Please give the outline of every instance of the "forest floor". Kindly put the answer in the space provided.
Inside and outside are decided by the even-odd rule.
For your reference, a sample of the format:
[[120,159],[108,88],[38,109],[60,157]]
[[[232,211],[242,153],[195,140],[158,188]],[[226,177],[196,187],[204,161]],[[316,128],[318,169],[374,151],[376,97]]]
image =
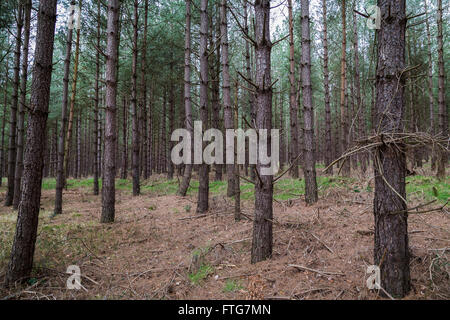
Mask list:
[[[336,299],[381,299],[376,291],[369,291],[366,286],[366,268],[373,263],[373,181],[368,174],[364,176],[356,174],[351,178],[319,177],[319,202],[312,206],[306,206],[302,196],[304,185],[302,180],[283,179],[275,186],[273,259],[254,265],[250,264],[253,205],[253,187],[247,183],[242,185],[242,211],[248,217],[237,223],[233,216],[233,199],[225,198],[226,184],[222,182],[211,182],[210,211],[206,216],[195,216],[197,184],[194,180],[187,198],[175,196],[178,180],[169,182],[162,176],[156,176],[142,184],[142,197],[131,197],[131,181],[117,180],[116,223],[109,225],[100,225],[101,197],[92,196],[91,187],[92,180],[69,180],[69,188],[64,194],[64,215],[52,217],[54,201],[54,179],[44,180],[38,235],[32,277],[26,284],[8,290],[0,289],[0,298],[19,299]],[[450,299],[449,260],[450,225],[448,207],[440,211],[409,215],[412,291],[406,299]],[[450,179],[440,183],[428,175],[427,169],[422,169],[419,176],[409,177],[407,185],[409,208],[435,200],[428,208],[443,206],[450,196]],[[9,208],[0,207],[0,282],[2,282],[7,265],[18,213]],[[66,282],[69,276],[66,271],[71,264],[81,267],[81,290],[66,290]],[[5,198],[5,185],[0,190],[0,201]],[[290,265],[305,267],[299,269]]]

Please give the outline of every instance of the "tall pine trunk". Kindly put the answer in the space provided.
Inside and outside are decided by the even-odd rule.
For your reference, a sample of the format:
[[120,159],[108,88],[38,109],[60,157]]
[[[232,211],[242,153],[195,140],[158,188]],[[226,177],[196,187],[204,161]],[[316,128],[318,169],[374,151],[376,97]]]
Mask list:
[[[325,150],[325,166],[327,167],[331,164],[333,156],[332,153],[331,119],[330,100],[329,72],[328,65],[328,47],[327,24],[327,11],[326,0],[322,0],[323,36],[323,45],[324,49],[323,62],[324,81],[325,99]],[[330,174],[334,173],[331,166],[326,173]]]
[[[224,124],[225,130],[234,129],[233,112],[231,102],[231,88],[229,66],[228,37],[227,4],[227,0],[221,0],[220,15],[221,19],[221,44],[222,66],[223,83],[222,88],[223,95],[224,113]],[[234,164],[226,164],[227,182],[228,182],[227,193],[227,197],[232,197],[235,192],[235,185],[234,187],[235,175]]]
[[[271,150],[272,108],[272,91],[271,68],[271,54],[272,44],[270,38],[270,0],[255,0],[255,41],[256,73],[255,84],[257,85],[256,104],[256,130],[265,129],[268,131],[267,144],[267,150]],[[251,262],[256,263],[268,259],[272,257],[273,235],[273,209],[272,205],[273,199],[273,175],[261,175],[261,168],[266,166],[262,165],[258,156],[257,173],[257,177],[255,183],[255,215],[253,227],[253,237],[251,255]]]
[[[186,129],[190,132],[192,140],[194,134],[193,129],[192,113],[191,98],[191,68],[190,64],[191,58],[191,0],[185,0],[186,10],[185,16],[186,20],[185,33],[185,54],[184,79],[184,99],[185,117]],[[178,195],[182,196],[186,196],[187,190],[189,186],[191,178],[192,172],[192,161],[185,166],[183,178],[178,191]]]
[[[405,146],[400,143],[386,143],[376,149],[374,162],[375,182],[374,210],[375,224],[374,264],[381,267],[381,286],[391,295],[397,297],[403,297],[410,291],[410,277],[407,217],[408,217],[406,200],[405,179],[406,171]],[[378,45],[377,43],[378,58],[376,74],[376,119],[375,126],[384,134],[401,132],[403,128],[403,118],[405,110],[405,78],[401,76],[405,67],[405,59],[406,7],[405,0],[378,0],[378,5],[381,10],[381,27],[377,32]]]
[[[99,96],[100,90],[99,86],[100,68],[100,54],[97,50],[96,55],[96,70],[95,87],[94,110],[94,166],[93,170],[94,172],[94,185],[93,187],[94,195],[99,195],[99,163],[98,158],[100,150],[98,139],[97,139],[99,131]],[[100,1],[97,2],[97,27],[96,40],[97,48],[101,49],[100,48],[101,27],[101,23]]]
[[[69,27],[67,31],[66,46],[66,53],[64,63],[63,92],[61,112],[61,125],[59,137],[58,142],[58,151],[56,187],[55,203],[54,214],[57,215],[62,213],[62,200],[65,177],[64,167],[65,159],[65,147],[66,131],[68,118],[67,114],[68,98],[68,94],[70,71],[70,64],[72,48],[73,29]],[[75,13],[72,11],[72,15]]]
[[115,187],[116,165],[116,115],[117,83],[118,42],[120,35],[118,34],[119,24],[119,0],[108,0],[108,7],[107,31],[106,74],[106,95],[105,130],[104,135],[105,139],[104,160],[104,176],[102,188],[102,210],[101,223],[110,223],[114,222],[115,216]]
[[309,0],[302,0],[301,5],[302,33],[302,60],[301,64],[302,68],[302,85],[303,105],[304,127],[304,166],[305,188],[305,199],[307,204],[312,204],[318,201],[318,196],[315,165],[316,161],[315,156],[314,121],[314,114],[312,102],[311,68],[311,50],[309,6]]
[[13,89],[12,102],[10,116],[9,141],[8,158],[8,184],[5,202],[5,206],[11,206],[13,203],[15,187],[14,185],[15,179],[15,170],[17,150],[16,145],[17,115],[19,95],[20,69],[20,63],[22,39],[23,17],[23,8],[22,3],[20,0],[18,7],[17,25],[16,42],[15,53],[14,70]]
[[0,186],[2,186],[5,164],[5,135],[6,119],[7,115],[8,93],[8,83],[9,61],[7,58],[6,62],[5,73],[5,79],[3,84],[4,88],[4,101],[2,119],[1,139],[0,170]]
[[[341,127],[340,138],[341,138],[340,145],[341,153],[343,153],[347,150],[348,144],[348,128],[347,101],[346,97],[347,93],[347,80],[346,69],[347,69],[346,54],[346,0],[342,0],[341,8],[342,16],[342,41],[341,64],[341,79],[340,88],[341,92],[340,101]],[[342,174],[347,177],[350,173],[350,161],[349,159],[342,162]]]
[[[203,128],[202,135],[205,131],[208,124],[208,87],[209,83],[208,76],[208,13],[208,0],[201,0],[200,17],[201,24],[200,27],[200,119],[202,122]],[[199,187],[197,209],[197,213],[201,214],[206,212],[209,207],[209,166],[202,161],[202,165],[199,165]],[[202,148],[202,154],[203,152],[203,146]]]
[[298,160],[295,159],[299,156],[299,143],[298,138],[299,134],[298,121],[298,108],[296,87],[295,80],[295,61],[294,38],[294,30],[293,11],[292,0],[288,0],[289,22],[289,42],[290,52],[289,56],[290,62],[289,74],[290,88],[290,132],[291,140],[289,152],[290,156],[290,163],[293,164],[292,168],[290,171],[291,176],[294,178],[299,178],[299,173]]
[[53,49],[56,18],[56,0],[40,0],[39,5],[33,75],[31,91],[31,101],[27,132],[28,141],[25,149],[23,183],[23,187],[19,207],[16,231],[11,253],[11,257],[5,279],[6,286],[12,286],[17,281],[21,282],[27,280],[31,273],[36,239],[37,235],[38,219],[40,208],[42,176],[44,163],[44,156],[46,140],[46,129],[49,107]]
[[[438,17],[437,21],[438,27],[438,56],[439,76],[438,80],[439,88],[438,98],[439,112],[439,125],[442,137],[448,138],[449,133],[448,126],[448,113],[446,104],[445,99],[445,76],[444,55],[443,32],[443,15],[442,0],[438,0]],[[438,161],[438,166],[437,177],[441,180],[445,179],[446,173],[446,167],[448,160],[448,152],[444,150],[440,150],[440,155]]]
[[132,86],[131,101],[132,123],[132,168],[133,190],[133,196],[137,196],[140,195],[140,139],[139,124],[137,102],[137,70],[138,42],[138,1],[136,0],[134,2],[133,38],[132,57]]
[[[77,28],[76,35],[74,66],[72,85],[72,90],[70,102],[70,106],[67,132],[65,144],[65,149],[64,154],[65,152],[64,175],[64,181],[69,175],[69,168],[70,150],[72,141],[73,121],[75,109],[75,104],[77,89],[77,84],[79,63],[80,43],[80,29]],[[79,5],[81,9],[81,0],[80,0]]]
[[17,210],[20,199],[21,185],[21,180],[23,172],[23,152],[25,139],[24,134],[25,115],[26,103],[27,75],[28,77],[28,57],[30,33],[31,15],[31,6],[32,8],[31,0],[26,0],[24,4],[24,19],[25,23],[24,28],[24,36],[22,56],[22,67],[19,108],[18,112],[17,133],[17,137],[16,146],[17,150],[15,172],[14,192],[13,203],[13,208]]
[[[353,42],[354,40],[354,83],[356,106],[356,111],[358,115],[358,135],[361,140],[366,134],[366,127],[365,112],[364,107],[361,96],[360,70],[359,61],[359,47],[358,28],[356,12],[354,10],[353,14],[354,30]],[[366,174],[367,168],[367,153],[361,153],[358,157],[361,167],[361,171]]]

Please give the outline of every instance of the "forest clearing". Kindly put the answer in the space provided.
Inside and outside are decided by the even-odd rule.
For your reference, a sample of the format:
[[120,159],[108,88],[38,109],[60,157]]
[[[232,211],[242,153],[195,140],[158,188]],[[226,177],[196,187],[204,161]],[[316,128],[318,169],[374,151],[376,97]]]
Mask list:
[[[441,0],[0,0],[0,300],[145,300],[181,302],[187,300],[289,301],[298,300],[450,300],[449,225],[450,196],[449,155],[450,147],[448,94],[449,2]],[[262,304],[245,312],[269,312],[271,304]],[[185,317],[190,309],[187,304],[177,312]],[[223,315],[234,310],[222,307]]]

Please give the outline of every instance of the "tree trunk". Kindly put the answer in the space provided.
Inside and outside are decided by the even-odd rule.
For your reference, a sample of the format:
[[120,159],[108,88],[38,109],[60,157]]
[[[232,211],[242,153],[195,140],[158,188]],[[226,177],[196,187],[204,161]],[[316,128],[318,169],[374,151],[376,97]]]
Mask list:
[[[71,141],[72,137],[74,112],[75,106],[75,102],[77,90],[77,86],[78,72],[79,63],[80,41],[80,29],[77,29],[76,34],[75,52],[73,77],[72,84],[72,92],[70,102],[70,107],[68,123],[67,134],[65,144],[65,152],[64,177],[64,181],[70,175],[68,170],[69,166],[70,152]],[[80,0],[79,5],[81,9],[81,0]]]
[[78,180],[81,176],[81,134],[82,128],[81,119],[82,113],[80,109],[77,119],[77,145],[76,152],[77,150],[76,161],[76,177]]
[[41,195],[42,173],[44,159],[46,131],[50,93],[51,76],[53,63],[52,62],[56,15],[56,0],[40,0],[39,6],[36,39],[36,46],[34,57],[33,82],[32,80],[30,113],[27,131],[28,142],[25,149],[23,183],[22,191],[15,236],[11,253],[11,258],[5,278],[5,286],[12,286],[17,281],[24,281],[28,279],[31,273],[37,232]]
[[4,174],[5,162],[5,135],[6,119],[7,115],[8,93],[8,79],[9,65],[9,61],[7,58],[6,63],[5,71],[4,92],[4,103],[3,107],[2,126],[1,137],[1,141],[0,168],[0,186],[3,186],[2,182]]
[[[381,286],[390,294],[395,297],[403,297],[410,291],[410,277],[407,220],[407,210],[405,185],[406,163],[404,152],[405,147],[400,143],[386,144],[375,149],[374,171],[375,175],[375,187],[374,206],[375,228],[374,263],[381,267]],[[405,39],[406,27],[405,0],[379,0],[378,5],[381,10],[381,29],[377,30],[378,45],[377,43],[378,58],[376,74],[376,127],[384,134],[402,132],[405,103],[404,95],[405,79],[401,75],[405,67]]]
[[22,56],[22,70],[21,79],[20,98],[18,114],[17,131],[17,137],[16,146],[17,150],[15,172],[14,192],[13,203],[13,208],[17,210],[20,199],[21,185],[21,181],[23,170],[23,162],[24,136],[25,111],[26,105],[26,94],[28,70],[28,58],[31,17],[31,0],[26,0],[24,4],[24,18],[25,23],[24,30],[24,36]]
[[[96,68],[95,89],[94,112],[94,175],[94,195],[99,195],[99,163],[98,158],[100,151],[100,146],[97,138],[99,133],[99,95],[100,87],[99,89],[100,67],[100,55],[98,51],[96,53]],[[96,38],[97,48],[101,49],[100,48],[101,27],[101,23],[100,1],[97,2],[97,31]]]
[[[442,137],[448,138],[449,133],[448,126],[448,115],[447,108],[445,100],[445,76],[444,55],[443,32],[443,15],[442,0],[438,0],[438,37],[437,35],[438,43],[438,55],[439,77],[438,81],[439,87],[438,99],[439,111],[439,124]],[[446,167],[448,159],[448,152],[444,150],[440,150],[440,155],[438,161],[438,166],[437,177],[441,180],[445,179],[446,173]]]
[[[208,14],[208,0],[201,0],[201,9],[200,17],[201,21],[200,30],[200,119],[202,122],[202,136],[206,129],[208,122],[208,86],[209,82],[208,77]],[[197,213],[201,214],[206,212],[209,208],[209,166],[202,161],[202,163],[199,167],[199,189],[198,196]],[[202,154],[204,148],[202,146]]]
[[299,144],[298,137],[299,133],[298,122],[298,108],[296,87],[295,80],[295,61],[294,38],[294,32],[293,11],[292,0],[288,0],[289,22],[289,29],[290,61],[289,77],[290,85],[290,133],[291,137],[290,150],[290,163],[293,164],[292,169],[290,171],[291,176],[295,179],[299,177],[299,173],[298,160],[295,159],[299,156]]
[[[361,140],[366,134],[366,128],[365,111],[362,100],[361,95],[361,90],[359,64],[359,40],[358,35],[357,18],[356,13],[357,12],[353,11],[354,29],[354,68],[355,72],[354,77],[355,98],[356,102],[356,111],[358,115],[358,135]],[[365,174],[367,170],[367,153],[360,153],[358,157],[361,167],[362,173]]]
[[124,95],[122,101],[123,99],[122,106],[123,104],[122,113],[122,162],[121,179],[127,179],[128,175],[127,168],[128,170],[128,134],[127,130],[128,118],[128,110],[127,101],[125,96]]
[[[240,193],[240,188],[239,165],[237,164],[237,160],[235,156],[234,175],[234,198],[235,203],[234,210],[234,218],[236,222],[241,221]],[[235,82],[235,100],[234,109],[235,113],[234,118],[234,130],[238,129],[239,125],[238,126],[239,112],[239,104],[238,100],[239,96],[239,84],[237,80]],[[226,6],[226,0],[222,0],[225,2],[225,8]]]
[[[330,98],[329,78],[328,61],[328,48],[327,25],[327,11],[326,0],[322,0],[323,24],[323,38],[324,56],[323,60],[324,66],[323,65],[324,75],[325,104],[325,162],[325,166],[327,167],[331,164],[333,155],[332,156],[331,127],[331,121]],[[331,175],[333,173],[333,169],[331,166],[326,173]]]
[[64,169],[65,157],[66,130],[68,118],[67,116],[68,96],[68,92],[70,72],[70,65],[72,46],[73,29],[69,28],[67,32],[66,49],[66,54],[64,62],[63,94],[61,114],[62,114],[61,119],[62,119],[61,126],[58,143],[58,156],[57,171],[56,188],[54,215],[62,214],[62,201],[63,191],[65,180],[65,173]]
[[314,117],[312,101],[311,70],[310,26],[309,7],[309,0],[302,0],[301,5],[302,29],[302,60],[301,64],[302,68],[302,86],[303,104],[304,126],[304,166],[305,188],[305,199],[307,204],[312,204],[318,202],[318,196],[315,163],[316,163],[315,156],[314,123]]
[[132,168],[133,190],[133,196],[137,196],[140,195],[140,149],[140,140],[139,123],[137,105],[137,62],[138,50],[137,46],[138,36],[138,1],[136,0],[134,2],[133,39],[132,58],[132,86],[131,101],[132,123]]
[[[146,67],[147,55],[147,45],[148,23],[148,0],[144,0],[144,27],[142,49],[141,77],[141,96],[140,100],[141,104],[141,109],[144,117],[146,115],[147,107],[147,76],[146,78],[147,71]],[[142,128],[144,148],[143,152],[144,154],[144,161],[143,165],[144,173],[144,180],[149,179],[148,178],[151,173],[149,173],[148,158],[148,148],[150,148],[148,142],[147,117],[143,118],[144,123],[144,127]]]
[[[271,54],[272,44],[270,38],[270,0],[255,0],[255,36],[256,76],[255,81],[257,86],[256,103],[256,129],[267,129],[268,133],[267,146],[267,150],[271,150],[272,108],[272,91],[271,68]],[[255,215],[253,229],[253,237],[251,255],[251,263],[256,263],[271,258],[272,254],[273,236],[272,226],[273,212],[272,202],[273,202],[273,175],[261,175],[261,168],[265,166],[261,162],[258,156],[257,173],[257,177],[255,187]]]
[[[215,53],[212,57],[210,65],[211,75],[211,83],[212,91],[211,89],[212,115],[212,127],[216,129],[220,129],[220,111],[221,107],[220,100],[220,81],[221,59],[221,53],[220,46],[218,46]],[[220,43],[221,39],[221,16],[219,13],[216,20],[215,31],[212,23],[211,23],[210,46],[212,48],[214,48],[214,38],[217,43]],[[221,181],[222,179],[223,168],[222,164],[218,164],[214,164],[215,177],[215,181]]]
[[[221,18],[221,44],[222,66],[223,83],[222,87],[224,108],[224,124],[225,130],[234,129],[233,112],[231,102],[231,88],[229,68],[228,41],[227,1],[228,0],[221,0],[220,14]],[[227,178],[228,185],[227,190],[227,196],[232,197],[235,192],[235,185],[234,187],[235,175],[234,164],[226,164]]]
[[[346,69],[347,69],[346,58],[346,0],[342,0],[341,8],[342,14],[342,42],[341,65],[341,82],[340,86],[341,92],[340,102],[341,124],[341,146],[340,150],[343,154],[347,150],[348,144],[348,137],[347,108],[346,99],[347,84]],[[342,163],[342,173],[345,177],[350,175],[350,160],[348,159]]]
[[[173,81],[174,80],[170,79],[169,106],[169,132],[170,136],[171,134],[174,130],[175,123],[175,107],[174,88]],[[167,159],[168,169],[168,180],[172,180],[173,179],[174,171],[174,165],[170,157],[170,155]],[[172,141],[169,141],[169,155],[174,145]],[[171,62],[170,69],[170,74],[173,74],[173,62]]]
[[[191,58],[191,0],[186,0],[186,9],[185,44],[185,56],[184,79],[184,102],[186,122],[186,129],[190,132],[192,140],[194,134],[193,129],[192,115],[191,98],[191,68],[190,64]],[[191,178],[192,172],[192,161],[190,162],[186,164],[184,172],[183,179],[181,183],[178,191],[178,195],[185,197],[189,186]],[[191,161],[192,159],[192,154],[191,156]]]
[[18,11],[17,22],[16,45],[15,52],[14,71],[13,90],[12,103],[10,115],[9,141],[8,158],[8,184],[5,202],[5,206],[11,206],[13,203],[15,187],[14,185],[15,181],[15,170],[17,150],[16,147],[17,114],[19,94],[20,70],[20,64],[22,37],[21,37],[23,25],[23,9],[22,2],[19,2]]
[[[252,91],[248,91],[248,99],[250,119],[250,123],[253,127],[256,122],[255,96]],[[251,82],[253,78],[252,73],[252,65],[250,57],[250,46],[248,41],[245,41],[245,46],[246,54],[245,52],[246,66],[246,76]],[[247,34],[249,34],[248,19],[248,10],[247,1],[244,1],[244,29]],[[255,172],[256,168],[255,165],[250,165],[250,179],[254,182],[256,177]]]
[[107,31],[106,74],[106,99],[105,134],[104,165],[103,169],[104,173],[104,177],[102,189],[102,210],[101,223],[110,223],[114,222],[115,216],[115,187],[116,165],[116,109],[117,87],[117,74],[118,48],[118,42],[120,35],[118,34],[119,20],[119,0],[108,0],[108,7]]
[[[424,0],[424,6],[426,17],[425,23],[426,23],[427,38],[428,42],[427,44],[428,48],[428,87],[429,109],[429,114],[430,118],[429,120],[430,128],[429,128],[431,135],[435,135],[436,131],[435,130],[434,109],[433,86],[433,70],[432,47],[432,39],[431,35],[429,18],[430,18],[427,4],[427,0]],[[432,170],[434,171],[436,167],[436,151],[433,146],[432,148],[431,153],[431,162]]]

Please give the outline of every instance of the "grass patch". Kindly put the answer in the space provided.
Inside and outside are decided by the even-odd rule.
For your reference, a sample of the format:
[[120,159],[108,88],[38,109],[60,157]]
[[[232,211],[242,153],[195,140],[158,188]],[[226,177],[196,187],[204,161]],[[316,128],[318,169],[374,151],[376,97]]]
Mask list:
[[422,176],[412,176],[406,178],[406,190],[408,197],[416,194],[422,197],[427,201],[431,201],[435,199],[442,203],[444,203],[448,201],[450,197],[450,180],[448,177],[442,181],[439,181],[436,177]]
[[192,284],[197,285],[202,281],[208,277],[209,275],[213,273],[213,269],[210,265],[206,264],[204,264],[200,266],[197,272],[189,274],[188,276]]
[[239,281],[235,280],[227,280],[223,289],[223,292],[227,293],[234,292],[238,291],[239,290],[243,289],[243,287]]

